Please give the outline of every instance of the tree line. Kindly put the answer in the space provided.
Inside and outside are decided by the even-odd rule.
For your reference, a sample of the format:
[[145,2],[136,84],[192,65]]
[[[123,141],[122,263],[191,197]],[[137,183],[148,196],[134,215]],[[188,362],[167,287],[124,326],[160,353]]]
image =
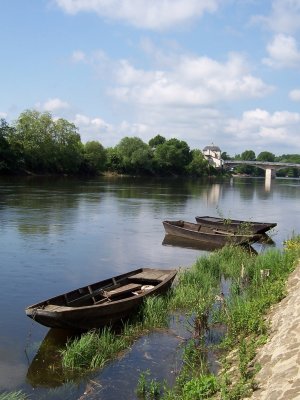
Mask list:
[[120,174],[141,175],[185,175],[204,176],[215,175],[219,173],[204,157],[200,150],[191,150],[186,142],[173,138],[168,140],[160,135],[155,135],[147,144],[137,137],[125,137],[114,147],[104,148],[100,142],[92,141],[82,144],[77,126],[62,118],[55,120],[48,111],[42,113],[35,110],[25,110],[13,124],[9,125],[5,119],[0,119],[0,174],[15,174],[25,173],[44,174],[95,174],[107,171]]
[[[201,150],[197,149],[191,150],[186,142],[175,138],[167,139],[158,134],[146,143],[138,137],[125,137],[114,147],[105,148],[99,141],[89,141],[83,145],[77,126],[64,119],[54,119],[50,113],[33,110],[27,110],[20,114],[18,118],[13,124],[9,125],[5,119],[0,119],[0,174],[96,174],[106,172],[135,175],[170,176],[186,175],[198,177],[213,176],[225,173],[216,169],[205,159]],[[276,158],[272,153],[266,152],[260,153],[257,158],[252,150],[247,150],[240,155],[236,155],[234,159],[269,161],[300,162],[300,155],[284,155]],[[240,166],[238,172],[250,174],[262,174],[256,167]],[[222,155],[223,159],[231,159],[225,151]],[[285,176],[286,171],[282,171]]]

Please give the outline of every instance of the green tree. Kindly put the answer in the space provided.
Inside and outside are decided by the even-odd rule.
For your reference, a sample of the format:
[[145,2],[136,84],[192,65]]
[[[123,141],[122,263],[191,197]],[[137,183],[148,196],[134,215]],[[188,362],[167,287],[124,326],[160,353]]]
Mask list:
[[19,148],[24,159],[25,168],[26,168],[32,171],[50,171],[54,169],[53,154],[54,154],[53,135],[54,124],[51,115],[48,113],[40,113],[34,110],[26,110],[25,112],[21,113],[16,123],[14,135],[10,135],[10,143],[15,148]]
[[117,153],[119,157],[123,172],[130,174],[152,173],[152,152],[149,146],[145,143],[138,137],[124,137],[116,147]]
[[264,151],[260,153],[259,154],[256,159],[257,161],[261,161],[264,162],[264,161],[269,162],[274,162],[275,160],[275,155],[272,153],[268,151]]
[[84,149],[84,156],[87,162],[88,168],[90,171],[95,172],[99,172],[104,170],[106,166],[107,158],[106,150],[104,148],[100,142],[96,141],[90,141],[85,144]]
[[153,138],[149,140],[149,145],[151,148],[155,148],[159,145],[165,143],[166,139],[162,136],[158,134],[159,135],[157,135]]
[[0,119],[0,172],[6,173],[18,170],[20,167],[20,158],[18,155],[17,149],[14,149],[9,142],[9,137],[14,134],[14,128],[8,125],[7,121],[4,119]]
[[192,158],[191,152],[189,147],[185,141],[181,141],[177,139],[173,138],[157,146],[154,152],[155,167],[158,172],[164,174],[181,174],[185,172],[187,165],[191,162]]
[[122,172],[122,164],[121,157],[117,149],[113,147],[110,147],[106,149],[107,157],[107,169],[110,171],[118,173]]
[[[291,163],[300,164],[300,154],[284,154],[275,158],[275,161],[285,163]],[[300,177],[300,169],[298,168],[288,167],[277,171],[277,176]]]
[[[238,160],[249,161],[255,161],[256,159],[255,152],[252,150],[246,150],[240,155],[238,155],[234,158]],[[236,172],[243,174],[251,175],[255,175],[256,173],[256,168],[253,166],[246,165],[242,165],[235,168]]]
[[208,161],[205,158],[201,150],[196,149],[191,151],[191,155],[192,159],[190,163],[187,165],[186,170],[189,175],[198,176],[198,177],[210,175],[211,169],[215,169],[214,168],[210,166]]
[[221,157],[223,160],[231,160],[231,157],[227,154],[226,150],[225,152],[222,152]]
[[83,161],[84,147],[81,141],[80,136],[78,132],[78,128],[72,123],[66,120],[61,118],[54,122],[54,138],[56,157],[56,166],[60,172],[72,173],[76,173],[79,171]]
[[74,173],[78,172],[83,160],[83,146],[80,139],[80,136],[75,125],[63,119],[53,120],[51,114],[46,112],[44,114],[34,110],[27,110],[21,114],[16,122],[14,134],[10,135],[9,141],[13,148],[18,148],[24,161],[24,167],[30,171],[39,172],[55,172]]

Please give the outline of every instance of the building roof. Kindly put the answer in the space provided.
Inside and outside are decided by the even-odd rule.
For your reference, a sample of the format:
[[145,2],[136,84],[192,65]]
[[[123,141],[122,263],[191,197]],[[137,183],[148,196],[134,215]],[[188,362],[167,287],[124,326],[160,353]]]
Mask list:
[[218,146],[212,145],[208,145],[210,146],[205,146],[203,150],[204,151],[208,150],[221,152],[221,150]]

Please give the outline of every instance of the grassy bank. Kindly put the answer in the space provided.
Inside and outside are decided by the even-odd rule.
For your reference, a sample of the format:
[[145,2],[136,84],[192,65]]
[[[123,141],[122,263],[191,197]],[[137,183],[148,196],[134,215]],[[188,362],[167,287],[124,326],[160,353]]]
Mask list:
[[[186,308],[200,322],[196,326],[203,327],[194,340],[189,340],[184,353],[183,367],[173,388],[161,390],[160,398],[167,400],[194,400],[220,398],[224,400],[231,400],[240,399],[249,395],[256,388],[255,375],[260,366],[253,363],[257,348],[267,341],[269,327],[265,317],[272,304],[277,303],[286,296],[286,279],[299,263],[300,251],[300,236],[286,242],[283,252],[275,249],[256,256],[251,256],[238,248],[227,247],[218,252],[198,260],[196,264],[189,270],[181,274],[178,287],[175,291],[172,301],[174,305]],[[210,373],[204,356],[205,348],[204,338],[206,330],[210,329],[216,324],[221,324],[226,327],[226,333],[221,344],[216,350],[223,352],[220,358],[220,373],[216,376]],[[218,284],[221,276],[231,280],[230,290],[225,298],[217,293],[222,289]],[[192,300],[183,296],[185,289],[195,293]],[[203,279],[207,280],[203,286]],[[201,286],[197,293],[197,286]],[[142,398],[155,398],[143,396]],[[145,386],[147,394],[147,382]],[[207,282],[212,284],[208,287]]]
[[[186,344],[183,356],[183,366],[172,389],[164,387],[145,373],[141,375],[137,390],[141,399],[160,398],[168,400],[213,398],[217,393],[223,399],[241,399],[255,389],[255,373],[259,367],[252,364],[257,348],[267,340],[268,326],[265,316],[271,305],[279,302],[285,295],[285,283],[289,274],[293,271],[300,256],[300,235],[287,241],[283,250],[273,249],[259,255],[251,255],[240,247],[228,246],[205,257],[201,257],[191,268],[179,272],[178,283],[168,297],[148,299],[141,311],[141,318],[125,326],[120,335],[106,328],[102,333],[90,332],[68,344],[62,355],[63,364],[66,369],[82,370],[102,368],[107,361],[125,351],[137,337],[152,329],[167,326],[169,314],[175,310],[189,315],[194,321],[195,335]],[[216,325],[226,327],[223,340],[216,350],[222,354],[220,360],[222,373],[217,376],[210,374],[204,355],[206,333]],[[225,295],[220,285],[221,279],[231,283]]]

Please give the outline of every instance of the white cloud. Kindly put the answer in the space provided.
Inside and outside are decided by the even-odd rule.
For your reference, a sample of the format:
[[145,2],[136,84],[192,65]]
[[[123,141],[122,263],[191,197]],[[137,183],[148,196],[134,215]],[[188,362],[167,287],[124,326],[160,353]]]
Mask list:
[[86,55],[83,51],[79,50],[77,50],[72,53],[72,57],[71,58],[73,62],[84,62],[86,59]]
[[175,61],[169,69],[148,71],[136,68],[126,60],[121,61],[116,70],[116,79],[117,85],[109,92],[119,100],[140,105],[157,106],[184,107],[209,105],[222,101],[245,99],[264,96],[272,91],[271,87],[267,85],[260,79],[251,74],[245,59],[237,54],[230,54],[227,61],[222,63],[207,57],[197,57],[183,56]]
[[92,118],[88,116],[81,114],[76,114],[73,119],[73,123],[78,127],[82,142],[92,141],[94,140],[98,141],[105,146],[110,146],[111,136],[114,132],[112,124],[107,123],[102,119],[98,117]]
[[207,12],[211,13],[217,11],[219,0],[136,0],[55,0],[57,5],[63,9],[66,13],[75,14],[81,12],[94,12],[103,17],[124,21],[139,28],[153,29],[158,30],[168,28],[200,17]]
[[289,98],[294,101],[300,101],[300,89],[293,89],[295,90],[291,90],[289,93]]
[[278,144],[282,145],[295,146],[295,149],[300,148],[299,134],[300,130],[300,113],[294,113],[287,111],[277,111],[272,114],[265,110],[259,109],[245,111],[243,114],[241,119],[229,119],[226,127],[225,128],[225,132],[230,134],[238,141],[240,146],[241,146],[244,141],[249,147],[249,143],[251,143],[253,148],[264,145],[269,148]]
[[40,103],[40,102],[35,104],[35,107],[41,110],[50,112],[54,112],[66,109],[67,109],[71,106],[66,102],[61,100],[62,99],[56,98],[50,98],[44,103]]
[[266,26],[274,32],[290,34],[294,33],[300,29],[300,0],[274,0],[272,4],[272,9],[270,15],[266,16],[257,16],[253,18],[253,20],[260,23],[264,26]]
[[291,68],[300,66],[300,52],[298,48],[297,43],[294,37],[281,34],[279,34],[274,37],[272,42],[267,45],[267,50],[269,57],[264,59],[263,63],[272,67],[277,68],[291,67]]
[[6,119],[5,118],[7,117],[7,113],[5,112],[0,112],[0,118]]

